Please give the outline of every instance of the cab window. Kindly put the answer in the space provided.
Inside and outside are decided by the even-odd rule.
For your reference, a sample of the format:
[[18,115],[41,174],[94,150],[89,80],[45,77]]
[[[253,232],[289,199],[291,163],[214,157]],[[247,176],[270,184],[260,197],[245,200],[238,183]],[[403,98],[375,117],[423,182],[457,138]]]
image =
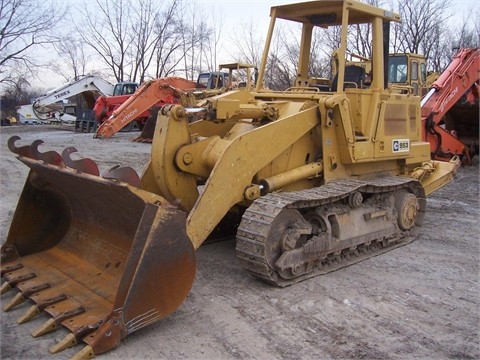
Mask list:
[[418,61],[414,60],[412,60],[411,63],[411,81],[418,80]]
[[406,56],[389,56],[388,71],[388,82],[393,83],[404,83],[407,81],[408,65],[408,61]]

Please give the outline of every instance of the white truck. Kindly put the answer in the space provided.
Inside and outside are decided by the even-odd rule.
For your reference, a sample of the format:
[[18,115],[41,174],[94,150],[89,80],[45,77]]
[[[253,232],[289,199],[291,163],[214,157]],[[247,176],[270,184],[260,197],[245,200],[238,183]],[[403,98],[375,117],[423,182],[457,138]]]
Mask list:
[[134,93],[138,87],[138,83],[128,82],[124,82],[114,85],[107,81],[97,76],[91,75],[87,75],[56,88],[47,92],[42,96],[34,100],[33,104],[23,105],[17,108],[20,123],[28,124],[49,123],[75,123],[77,116],[73,113],[68,113],[65,109],[65,100],[79,94],[83,95],[87,104],[92,104],[92,109],[96,98],[101,95],[110,96],[116,93]]

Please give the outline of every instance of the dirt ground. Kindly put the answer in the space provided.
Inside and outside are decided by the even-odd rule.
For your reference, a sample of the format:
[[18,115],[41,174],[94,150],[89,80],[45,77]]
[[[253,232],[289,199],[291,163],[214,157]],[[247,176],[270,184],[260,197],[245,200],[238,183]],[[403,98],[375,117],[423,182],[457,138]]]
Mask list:
[[[247,275],[236,260],[234,240],[205,245],[197,251],[198,263],[196,280],[187,299],[173,315],[127,337],[119,347],[99,357],[105,359],[288,359],[480,359],[479,237],[479,165],[476,157],[473,166],[461,168],[455,182],[429,196],[427,214],[421,234],[415,242],[352,266],[281,289],[263,283]],[[76,146],[79,155],[95,159],[102,170],[117,164],[128,165],[141,172],[149,159],[150,145],[130,141],[137,133],[121,133],[109,140],[92,139],[92,134],[76,133],[65,127],[39,126],[1,127],[1,141],[0,234],[2,241],[6,238],[15,207],[28,171],[7,148],[7,139],[15,133],[22,138],[21,144],[30,144],[35,138],[46,141],[39,150],[61,150],[68,146]],[[27,324],[17,325],[15,321],[30,305],[25,303],[8,313],[1,311],[1,358],[6,359],[62,359],[70,357],[82,348],[80,344],[58,355],[51,355],[47,349],[65,336],[66,331],[61,329],[37,339],[31,337],[30,332],[48,319],[45,313]],[[3,304],[15,295],[12,291],[2,296]]]

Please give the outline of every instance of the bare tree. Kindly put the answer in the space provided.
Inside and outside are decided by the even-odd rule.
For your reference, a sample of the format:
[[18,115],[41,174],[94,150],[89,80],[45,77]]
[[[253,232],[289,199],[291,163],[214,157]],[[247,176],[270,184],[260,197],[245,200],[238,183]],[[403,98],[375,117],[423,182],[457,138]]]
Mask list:
[[[336,26],[332,26],[327,28],[316,28],[314,32],[314,38],[315,46],[317,49],[319,58],[323,59],[324,64],[323,77],[332,78],[334,74],[332,74],[332,56],[336,49],[338,49],[340,45],[341,35],[341,31],[340,27]],[[317,76],[321,76],[319,72]]]
[[71,36],[65,36],[62,40],[52,45],[59,56],[49,62],[49,67],[56,73],[62,76],[66,81],[74,79],[78,79],[81,75],[87,74],[87,64],[88,64],[86,52],[84,45],[82,41]]
[[[132,62],[128,57],[127,51],[133,42],[133,37],[131,31],[131,19],[126,12],[127,6],[133,4],[122,0],[113,1],[105,0],[95,0],[95,6],[91,6],[91,2],[85,3],[83,10],[82,23],[76,23],[75,27],[84,42],[100,57],[102,61],[113,73],[117,82],[127,80],[128,74],[132,72],[131,66]],[[93,8],[95,11],[90,10]]]
[[480,25],[477,20],[480,15],[480,10],[477,6],[476,11],[467,12],[469,13],[463,17],[463,21],[459,22],[457,27],[455,27],[455,32],[456,36],[451,36],[447,38],[449,41],[451,49],[458,48],[480,48]]
[[132,35],[132,46],[127,50],[128,56],[135,60],[132,70],[132,78],[137,80],[137,75],[139,82],[143,82],[145,78],[145,74],[152,61],[155,46],[158,38],[153,35],[154,31],[154,26],[158,5],[153,3],[150,0],[146,1],[141,1],[136,4],[138,6],[132,6],[131,12],[130,16],[133,18],[131,27]]
[[251,20],[247,23],[243,22],[236,28],[231,37],[230,40],[235,49],[233,53],[229,52],[226,48],[228,54],[239,62],[243,62],[254,65],[259,65],[261,60],[264,43],[264,35],[259,36],[258,25]]
[[2,118],[16,117],[17,111],[17,107],[20,105],[30,104],[32,99],[38,98],[44,93],[44,89],[37,87],[32,87],[29,81],[22,77],[20,77],[14,82],[7,82],[3,84],[2,94],[0,96],[0,115]]
[[372,40],[372,30],[370,24],[359,24],[351,26],[351,34],[354,34],[354,36],[349,36],[348,41],[347,50],[350,54],[355,55],[359,55],[366,58],[370,58],[372,55],[372,50],[371,46]]
[[202,9],[198,8],[197,4],[193,3],[189,3],[189,8],[184,10],[185,19],[188,19],[189,25],[184,25],[182,36],[182,50],[186,57],[183,58],[185,77],[192,80],[197,72],[198,73],[202,71],[205,64],[204,58],[206,44],[208,44],[212,36],[212,30],[206,21],[207,17]]
[[[85,43],[89,45],[115,76],[116,81],[123,81],[127,80],[143,82],[148,77],[163,77],[168,76],[180,70],[178,65],[183,61],[185,66],[182,70],[186,72],[194,66],[187,66],[187,62],[197,58],[192,50],[199,47],[206,35],[207,31],[203,21],[187,23],[184,9],[187,5],[181,1],[175,0],[160,2],[153,0],[141,0],[134,2],[103,0],[95,0],[100,11],[92,13],[90,4],[86,4],[83,10],[85,20],[83,24],[77,24],[76,28]],[[197,13],[192,7],[192,15]]]
[[309,74],[313,77],[330,78],[331,76],[331,65],[330,56],[325,56],[324,50],[325,46],[324,38],[320,35],[323,29],[318,28],[314,30],[314,35],[312,39],[312,44],[310,56]]
[[440,73],[443,71],[445,62],[448,64],[450,57],[451,52],[448,50],[449,46],[446,40],[444,39],[442,30],[438,28],[431,32],[431,36],[433,36],[431,47],[431,49],[429,52],[427,60],[428,70],[432,72]]
[[270,48],[265,71],[265,86],[274,90],[283,90],[293,85],[296,75],[297,59],[292,63],[288,48],[292,49],[296,45],[285,40],[288,36],[286,37],[288,30],[281,26],[277,26],[274,36],[273,36]]
[[[359,55],[366,58],[371,58],[372,54],[372,50],[371,46],[372,42],[372,30],[370,24],[359,24],[351,26],[348,41],[348,50],[351,54],[355,55]],[[386,8],[385,1],[379,0],[367,0],[363,2],[376,7]]]
[[174,0],[169,3],[165,2],[161,3],[151,0],[141,0],[134,9],[134,13],[132,26],[133,42],[131,47],[132,51],[130,56],[134,59],[134,69],[133,78],[143,82],[151,71],[151,66],[155,65],[154,77],[158,77],[167,76],[178,63],[178,59],[174,59],[179,52],[178,34],[181,30],[179,19],[181,15],[180,1]]
[[213,71],[217,71],[219,65],[217,61],[222,44],[222,38],[223,34],[222,29],[224,25],[223,21],[224,17],[222,13],[218,13],[215,8],[211,11],[208,17],[211,25],[210,27],[211,35],[208,42],[203,46],[203,50],[204,54],[203,58],[205,59],[204,63],[205,67],[203,70]]
[[442,36],[442,34],[438,34],[435,44],[430,54],[429,64],[431,70],[440,73],[447,67],[460,48],[476,48],[480,47],[480,39],[479,26],[476,20],[478,18],[479,12],[477,11],[476,17],[474,12],[470,12],[462,21],[457,23],[451,27],[448,36]]
[[186,60],[186,53],[189,47],[185,47],[185,42],[186,34],[190,32],[185,20],[182,15],[185,13],[185,7],[178,2],[176,0],[162,15],[156,19],[155,27],[158,41],[154,50],[155,58],[155,77],[159,78],[168,76],[176,71],[185,71],[185,68],[181,70],[177,69],[179,65]]
[[450,15],[447,15],[447,11],[450,5],[449,0],[399,0],[397,5],[402,19],[402,23],[395,23],[393,27],[394,36],[392,45],[395,52],[407,52],[426,55],[425,56],[431,64],[438,60],[433,57],[438,49],[439,43],[442,39],[443,33],[448,30],[447,21]]
[[8,82],[15,83],[22,75],[24,80],[26,79],[25,74],[28,76],[34,76],[41,64],[38,60],[42,46],[46,46],[57,40],[53,31],[64,16],[64,9],[49,2],[45,2],[34,0],[2,0],[0,3],[0,83]]
[[[285,24],[286,26],[277,26],[272,42],[267,63],[267,68],[265,74],[266,84],[269,88],[277,90],[283,90],[293,85],[296,78],[299,58],[300,40],[301,27],[289,24]],[[310,52],[310,59],[308,73],[308,77],[322,77],[329,78],[331,73],[331,65],[330,60],[333,52],[338,46],[340,38],[338,29],[334,28],[322,29],[315,27]]]

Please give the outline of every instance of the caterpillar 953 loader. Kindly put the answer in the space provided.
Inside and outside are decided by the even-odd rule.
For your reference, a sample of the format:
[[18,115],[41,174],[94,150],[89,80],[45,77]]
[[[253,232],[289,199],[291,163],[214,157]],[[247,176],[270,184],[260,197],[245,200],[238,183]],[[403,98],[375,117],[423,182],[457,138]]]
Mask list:
[[[416,237],[426,211],[426,195],[450,181],[459,165],[458,159],[442,162],[430,160],[430,144],[421,140],[420,97],[388,91],[385,68],[388,51],[389,22],[401,20],[398,14],[352,0],[307,2],[272,7],[270,27],[255,89],[245,88],[227,92],[205,100],[205,119],[188,124],[187,113],[198,110],[175,105],[162,106],[158,116],[149,163],[141,178],[130,168],[116,167],[102,173],[91,159],[72,159],[71,154],[77,149],[67,148],[62,153],[38,151],[41,140],[18,147],[18,137],[10,138],[10,149],[31,169],[16,209],[6,242],[1,248],[3,289],[17,288],[18,293],[7,306],[7,311],[26,299],[34,304],[18,321],[23,323],[43,310],[51,315],[50,319],[32,334],[37,336],[63,325],[70,334],[50,349],[53,353],[83,341],[86,345],[74,357],[91,357],[114,348],[129,334],[167,316],[180,306],[190,291],[196,272],[196,251],[208,237],[224,224],[236,226],[236,249],[240,263],[254,276],[281,287],[346,266],[410,242]],[[285,20],[302,24],[296,85],[284,91],[277,92],[262,88],[275,22]],[[338,74],[328,92],[308,85],[309,54],[314,28],[341,27],[341,41],[338,53]],[[371,23],[373,34],[372,82],[368,88],[363,85],[362,71],[344,66],[349,24]]]

